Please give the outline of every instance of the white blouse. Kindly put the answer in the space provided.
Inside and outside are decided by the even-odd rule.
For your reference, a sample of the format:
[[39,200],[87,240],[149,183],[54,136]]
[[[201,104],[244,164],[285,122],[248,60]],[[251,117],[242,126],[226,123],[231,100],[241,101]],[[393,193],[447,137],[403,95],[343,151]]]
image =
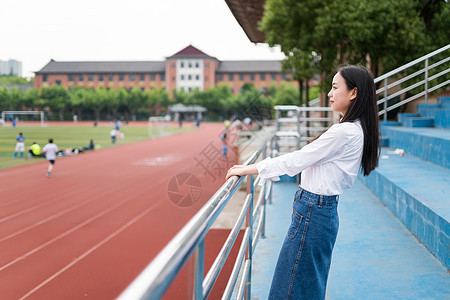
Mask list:
[[296,151],[274,158],[267,158],[256,165],[259,174],[263,182],[267,179],[278,181],[280,175],[286,174],[293,177],[301,172],[301,187],[313,193],[324,195],[340,195],[345,190],[350,188],[353,184],[357,176],[360,169],[364,140],[362,127],[359,120],[356,121],[334,124],[323,134],[318,139]]

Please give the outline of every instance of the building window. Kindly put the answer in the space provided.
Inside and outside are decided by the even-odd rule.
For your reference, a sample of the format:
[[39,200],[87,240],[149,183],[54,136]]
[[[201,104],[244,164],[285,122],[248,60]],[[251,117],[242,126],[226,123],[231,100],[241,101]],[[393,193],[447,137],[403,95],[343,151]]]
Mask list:
[[174,68],[176,67],[174,63],[172,65],[172,69],[176,69]]
[[124,81],[124,74],[119,74],[119,81],[122,81],[120,82]]
[[145,74],[140,74],[140,79],[138,80],[143,81],[145,80]]
[[282,73],[282,80],[286,80],[286,74],[284,73]]
[[163,81],[165,81],[165,75],[163,74],[160,75],[160,80]]
[[261,81],[265,81],[266,79],[266,74],[262,73],[260,75],[260,79]]
[[47,74],[43,74],[43,82],[47,82],[48,79],[48,75]]
[[114,74],[108,74],[108,81],[114,81]]
[[271,74],[271,79],[274,80],[276,80],[276,74],[274,73]]
[[208,76],[205,76],[205,82],[209,81],[208,80]]
[[200,77],[197,73],[196,78],[197,81],[198,79],[199,81]]
[[189,74],[188,76],[188,80],[191,80],[192,79],[192,75]]
[[239,74],[239,79],[240,81],[244,81],[244,74]]
[[192,69],[192,63],[190,61],[188,65],[190,69],[191,67]]
[[233,81],[234,79],[234,74],[228,74],[228,79],[229,81]]
[[208,69],[209,65],[210,64],[205,64],[205,69]]
[[250,81],[254,81],[255,79],[255,74],[250,74]]
[[181,75],[181,80],[184,80],[184,75]]
[[218,81],[223,81],[223,74],[218,74]]
[[197,68],[199,68],[199,63],[197,61],[195,64],[196,69]]
[[184,62],[181,62],[180,67],[183,68],[184,68]]
[[78,82],[79,81],[84,81],[84,74],[79,74]]
[[73,82],[73,74],[69,74],[68,77],[69,82]]
[[104,75],[103,74],[99,74],[98,77],[98,81],[99,81],[103,82],[104,80]]
[[150,74],[150,81],[155,81],[155,74]]
[[93,80],[94,82],[94,75],[92,74],[88,74],[88,81],[92,82]]
[[175,76],[172,77],[172,82],[175,82]]
[[134,81],[135,79],[135,74],[129,74],[129,81]]
[[57,80],[56,79],[55,84],[60,85],[61,85],[61,80]]

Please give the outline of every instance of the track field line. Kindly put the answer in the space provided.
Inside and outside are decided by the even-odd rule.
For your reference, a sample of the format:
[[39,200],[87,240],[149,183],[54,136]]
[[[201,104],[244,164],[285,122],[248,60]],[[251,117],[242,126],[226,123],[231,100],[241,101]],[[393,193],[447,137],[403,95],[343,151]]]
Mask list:
[[159,201],[135,217],[117,230],[85,252],[79,257],[51,276],[30,291],[22,297],[21,296],[20,300],[25,299],[37,291],[51,281],[67,270],[80,261],[86,257],[91,253],[103,245],[129,227],[135,223],[140,219],[165,201]]
[[70,234],[75,231],[92,222],[103,216],[125,203],[133,199],[135,199],[136,195],[126,198],[96,215],[86,220],[74,227],[70,229],[50,240],[19,257],[4,265],[0,267],[0,272],[29,256],[35,253],[53,243]]
[[[46,218],[38,221],[33,224],[26,227],[8,235],[0,239],[0,243],[29,230],[43,224],[56,218],[75,209],[80,207],[86,204],[94,201],[98,201],[98,200],[108,196],[110,194],[115,194],[115,190],[105,195],[103,194],[97,197],[93,197],[88,200],[84,201],[57,213]],[[74,194],[78,194],[80,192],[76,191],[73,193],[63,195],[66,197],[68,197]],[[120,186],[116,188],[122,188],[127,186],[127,183],[125,183]],[[60,200],[59,198],[58,201]]]
[[[57,198],[59,199],[55,199],[44,202],[41,202],[41,203],[21,211],[19,211],[13,214],[0,218],[0,223],[4,222],[21,215],[47,205],[51,204],[55,202],[61,201],[61,199]],[[69,193],[65,193],[64,196],[66,198],[71,197],[71,196],[79,193],[78,189],[74,189],[73,192]],[[91,185],[87,187],[87,186],[83,188],[89,189],[88,188],[96,186],[96,183],[92,183]]]
[[[23,195],[21,194],[17,195],[17,191],[15,194],[15,198],[10,199],[10,201],[6,203],[2,203],[2,205],[0,205],[0,209],[3,209],[8,206],[15,205],[19,202],[23,202],[24,197],[26,197],[30,194],[28,190],[25,189],[22,191]],[[49,186],[47,185],[40,185],[40,189],[38,190],[34,190],[34,194],[37,195],[45,195],[48,191]],[[89,189],[93,187],[96,187],[98,183],[90,181],[84,186],[82,187],[85,189]],[[80,193],[78,192],[80,191],[76,190],[71,193],[67,195],[67,190],[64,195],[65,196],[71,196],[74,194]],[[50,179],[46,178],[45,179],[44,181],[48,181]],[[36,202],[37,201],[41,200],[38,198],[36,198]],[[47,203],[45,202],[39,202],[42,203]]]

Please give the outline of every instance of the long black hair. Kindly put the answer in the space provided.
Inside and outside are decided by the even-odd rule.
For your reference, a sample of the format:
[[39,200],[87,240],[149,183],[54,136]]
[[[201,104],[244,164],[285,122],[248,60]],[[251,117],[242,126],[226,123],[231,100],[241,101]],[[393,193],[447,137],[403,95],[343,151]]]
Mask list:
[[351,65],[339,67],[338,72],[345,80],[348,91],[357,88],[357,96],[351,103],[345,114],[340,121],[340,123],[347,122],[353,122],[359,119],[364,133],[364,140],[363,153],[361,163],[361,167],[365,177],[378,166],[380,151],[380,140],[379,142],[380,129],[378,113],[378,107],[376,101],[376,92],[373,75],[365,68],[361,66]]

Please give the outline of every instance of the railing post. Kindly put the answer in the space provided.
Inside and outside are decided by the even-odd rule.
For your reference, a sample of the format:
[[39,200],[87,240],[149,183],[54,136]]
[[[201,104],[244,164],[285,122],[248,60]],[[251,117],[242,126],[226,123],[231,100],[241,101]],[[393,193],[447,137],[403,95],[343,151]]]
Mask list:
[[262,213],[261,218],[263,218],[262,222],[261,237],[261,238],[265,238],[266,218],[266,193],[267,187],[266,189],[267,183],[265,183],[261,188],[260,192],[263,193],[263,200],[262,205],[263,205],[262,209],[263,209]]
[[388,81],[386,77],[384,80],[385,91],[384,89],[384,116],[383,120],[386,121],[387,121],[387,103],[388,105],[387,100],[388,90],[387,85],[388,87]]
[[428,59],[426,59],[425,62],[425,103],[428,103]]
[[204,266],[204,238],[199,244],[194,254],[194,262],[195,266],[194,273],[194,290],[193,299],[198,300],[203,299],[203,290]]
[[254,175],[250,175],[249,178],[249,192],[251,195],[250,199],[250,203],[248,213],[248,219],[249,235],[249,239],[247,251],[247,257],[250,261],[249,268],[249,273],[247,279],[246,296],[245,298],[249,300],[251,299],[251,283],[252,261],[252,257],[253,251],[252,247],[253,243],[253,218],[254,196]]

